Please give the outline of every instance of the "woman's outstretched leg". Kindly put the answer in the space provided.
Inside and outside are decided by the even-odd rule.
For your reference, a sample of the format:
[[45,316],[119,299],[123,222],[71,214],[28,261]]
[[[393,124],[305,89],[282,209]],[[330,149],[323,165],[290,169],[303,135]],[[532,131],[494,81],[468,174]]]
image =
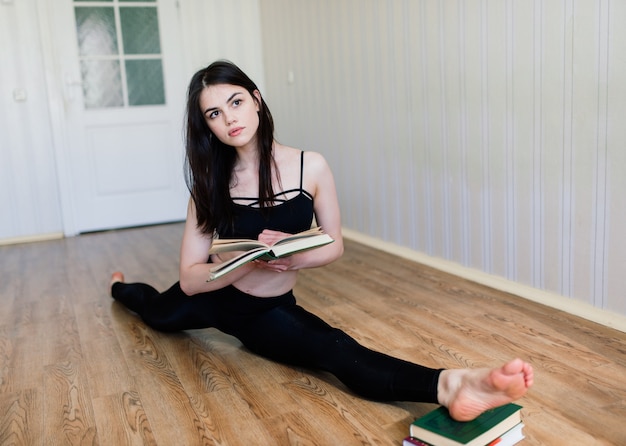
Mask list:
[[182,291],[178,282],[162,293],[146,283],[124,283],[124,275],[120,272],[114,272],[111,278],[111,294],[113,298],[123,304],[130,310],[138,314],[146,324],[157,330],[169,332],[209,327],[214,325],[215,312],[212,308],[212,300],[210,296],[199,295],[192,297],[188,296]]
[[524,395],[533,382],[533,371],[530,365],[518,359],[509,362],[500,367],[492,369],[462,369],[438,370],[412,363],[366,348],[342,331],[332,327],[322,320],[297,305],[279,307],[257,318],[236,334],[248,348],[260,354],[283,362],[325,370],[337,376],[344,384],[363,397],[379,400],[399,400],[438,403],[448,408],[452,417],[460,421],[467,421],[475,418],[484,411],[518,399]]

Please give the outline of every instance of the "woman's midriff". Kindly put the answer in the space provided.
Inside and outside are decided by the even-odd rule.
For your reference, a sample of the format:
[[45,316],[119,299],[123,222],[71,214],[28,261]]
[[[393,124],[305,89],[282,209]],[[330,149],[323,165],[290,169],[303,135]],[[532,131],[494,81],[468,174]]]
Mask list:
[[241,291],[256,297],[273,297],[281,295],[293,289],[296,283],[297,275],[297,271],[291,271],[277,272],[259,269],[251,272],[239,280],[233,283],[233,286]]

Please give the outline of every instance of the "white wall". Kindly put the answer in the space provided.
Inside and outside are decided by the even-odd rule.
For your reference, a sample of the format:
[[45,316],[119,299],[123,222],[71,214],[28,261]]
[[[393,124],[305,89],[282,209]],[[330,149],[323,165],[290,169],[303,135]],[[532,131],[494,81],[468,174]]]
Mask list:
[[535,1],[494,0],[442,1],[434,0],[264,0],[261,5],[264,56],[269,100],[278,126],[279,138],[285,143],[324,153],[333,167],[339,189],[344,225],[350,230],[489,274],[626,315],[626,239],[622,232],[626,226],[626,128],[623,124],[626,101],[626,3],[591,0]]
[[42,54],[36,0],[0,2],[0,210],[0,239],[7,238],[18,239],[35,235],[42,237],[61,234],[63,229],[54,155],[51,145],[52,134]]
[[190,76],[197,70],[218,59],[227,59],[238,65],[256,82],[260,89],[264,89],[264,76],[261,37],[261,28],[259,0],[231,0],[227,2],[220,0],[184,0],[180,2],[181,14],[181,21],[184,29],[185,53]]

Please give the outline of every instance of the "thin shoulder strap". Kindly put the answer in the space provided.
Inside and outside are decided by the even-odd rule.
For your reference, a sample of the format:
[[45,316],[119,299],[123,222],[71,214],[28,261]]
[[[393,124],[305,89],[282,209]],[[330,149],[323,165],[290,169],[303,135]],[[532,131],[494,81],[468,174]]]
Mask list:
[[304,155],[304,151],[301,151],[301,168],[300,187],[300,191],[303,191],[303,173],[304,161],[303,159]]

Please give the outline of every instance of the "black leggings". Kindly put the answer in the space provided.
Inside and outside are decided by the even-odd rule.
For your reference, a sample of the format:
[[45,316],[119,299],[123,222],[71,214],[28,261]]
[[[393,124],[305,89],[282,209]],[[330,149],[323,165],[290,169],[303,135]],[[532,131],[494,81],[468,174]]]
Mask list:
[[237,338],[252,352],[274,360],[293,365],[323,370],[333,374],[353,391],[364,397],[381,401],[412,401],[437,403],[437,386],[440,370],[427,368],[371,350],[361,345],[341,330],[332,327],[318,317],[298,305],[292,292],[277,297],[259,298],[246,294],[231,286],[211,292],[198,294],[191,297],[183,293],[178,282],[162,294],[149,285],[141,283],[115,283],[112,288],[112,296],[140,316],[150,327],[162,331],[177,331],[213,327]]

